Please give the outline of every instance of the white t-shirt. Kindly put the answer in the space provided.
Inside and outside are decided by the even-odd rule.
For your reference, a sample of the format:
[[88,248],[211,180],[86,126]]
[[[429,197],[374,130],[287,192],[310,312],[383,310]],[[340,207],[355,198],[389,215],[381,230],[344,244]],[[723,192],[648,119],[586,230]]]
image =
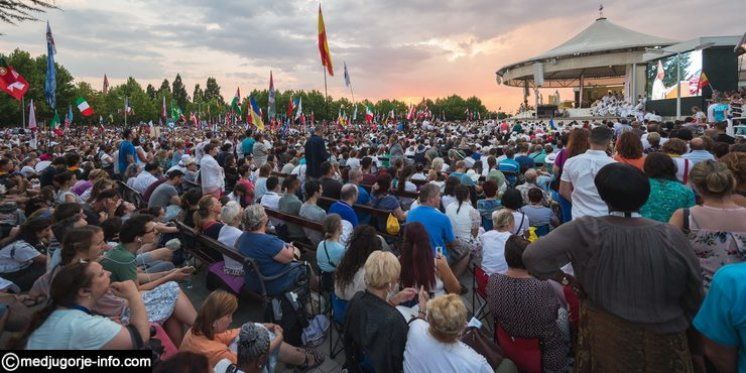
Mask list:
[[18,240],[0,249],[0,273],[12,273],[29,267],[32,263],[34,258],[42,254],[35,249],[34,247],[25,241],[21,240]]
[[[218,241],[225,245],[229,248],[233,250],[234,249],[234,245],[238,238],[242,235],[243,231],[235,227],[225,224],[221,229],[219,233]],[[225,260],[224,267],[236,273],[243,273],[243,265],[227,256],[223,254],[224,262]]]
[[410,323],[404,353],[404,359],[403,366],[404,372],[427,372],[431,373],[446,372],[490,373],[494,371],[485,358],[470,347],[460,341],[450,344],[443,343],[435,339],[428,330],[430,325],[424,320],[417,319]]
[[587,150],[584,154],[578,155],[567,160],[564,166],[561,181],[567,182],[571,183],[573,188],[572,197],[572,218],[575,219],[585,216],[604,216],[608,214],[608,208],[606,204],[599,195],[594,182],[594,178],[602,167],[615,161],[604,152],[599,150]]
[[496,273],[504,273],[508,268],[505,258],[504,252],[505,250],[505,244],[512,234],[511,232],[500,232],[496,230],[489,230],[478,237],[482,245],[483,256],[481,266],[485,271],[489,275]]
[[459,202],[452,203],[445,209],[446,213],[450,220],[453,228],[454,236],[457,238],[468,239],[472,237],[472,228],[475,221],[481,221],[479,213],[471,204],[468,200],[463,202],[459,210]]
[[42,325],[31,334],[26,345],[26,350],[50,350],[54,349],[65,350],[99,350],[116,336],[121,329],[121,325],[103,316],[90,315],[80,310],[72,309],[60,309],[54,311]]

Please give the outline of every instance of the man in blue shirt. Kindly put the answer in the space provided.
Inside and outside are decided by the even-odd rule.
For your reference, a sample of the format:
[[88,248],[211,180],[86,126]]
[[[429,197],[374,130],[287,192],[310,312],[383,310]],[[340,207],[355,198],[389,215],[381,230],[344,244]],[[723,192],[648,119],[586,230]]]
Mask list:
[[693,321],[693,326],[704,336],[705,352],[708,358],[715,366],[719,372],[746,372],[746,301],[746,284],[743,280],[746,276],[746,263],[739,263],[724,266],[716,272],[711,283],[709,291]]
[[534,159],[528,156],[529,148],[529,143],[525,142],[519,144],[519,154],[515,157],[515,161],[520,165],[520,172],[523,173],[529,169],[534,167],[535,165]]
[[120,144],[119,148],[118,163],[118,170],[120,175],[124,175],[126,170],[129,165],[138,162],[138,157],[134,146],[132,143],[134,136],[131,129],[125,129],[122,133],[123,140]]
[[328,211],[329,214],[335,213],[340,215],[341,218],[351,223],[352,227],[355,228],[359,223],[358,218],[352,206],[357,201],[358,195],[358,190],[356,185],[349,183],[344,185],[341,189],[340,195],[341,199],[333,203],[330,207]]
[[241,146],[242,153],[244,157],[248,155],[253,154],[253,148],[255,143],[255,139],[253,137],[251,133],[251,131],[247,131],[246,134],[246,138],[242,141],[240,146]]
[[418,222],[422,224],[427,232],[429,237],[431,246],[436,250],[436,255],[439,247],[453,269],[454,274],[458,277],[466,270],[470,257],[470,252],[460,252],[454,249],[455,238],[452,226],[449,217],[438,210],[441,202],[441,196],[440,187],[433,183],[428,183],[422,187],[419,193],[419,199],[420,205],[407,214],[406,223]]
[[455,171],[448,176],[458,178],[463,185],[468,186],[475,186],[475,182],[466,174],[467,170],[466,162],[462,160],[455,162]]
[[520,164],[513,159],[515,153],[512,147],[506,147],[504,153],[507,158],[499,162],[498,166],[498,170],[505,174],[508,184],[512,187],[516,185],[517,176],[520,172],[521,168]]
[[[363,205],[368,205],[371,200],[370,194],[366,188],[362,186],[364,177],[362,169],[354,169],[349,171],[349,177],[350,183],[357,185],[358,195],[356,203]],[[361,224],[370,224],[370,215],[364,212],[356,211],[360,225]]]

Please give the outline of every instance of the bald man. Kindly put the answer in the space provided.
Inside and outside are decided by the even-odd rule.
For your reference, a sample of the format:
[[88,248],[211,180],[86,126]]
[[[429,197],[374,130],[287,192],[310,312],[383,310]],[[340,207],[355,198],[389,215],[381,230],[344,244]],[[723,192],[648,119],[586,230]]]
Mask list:
[[687,159],[691,162],[696,165],[697,163],[708,160],[715,160],[714,155],[709,152],[705,149],[706,145],[705,141],[700,137],[696,137],[691,140],[689,144],[690,152],[683,155],[681,157]]

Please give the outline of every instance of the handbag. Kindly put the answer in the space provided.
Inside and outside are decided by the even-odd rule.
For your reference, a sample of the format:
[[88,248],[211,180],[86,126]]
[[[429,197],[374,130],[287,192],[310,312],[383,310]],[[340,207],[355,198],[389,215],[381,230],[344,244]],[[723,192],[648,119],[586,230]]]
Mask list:
[[500,365],[504,359],[504,355],[502,350],[482,329],[474,327],[468,327],[464,332],[462,336],[461,341],[470,347],[485,358],[491,367],[496,370]]
[[400,228],[399,222],[397,218],[392,214],[390,213],[387,219],[386,226],[386,232],[391,235],[395,236],[399,234]]

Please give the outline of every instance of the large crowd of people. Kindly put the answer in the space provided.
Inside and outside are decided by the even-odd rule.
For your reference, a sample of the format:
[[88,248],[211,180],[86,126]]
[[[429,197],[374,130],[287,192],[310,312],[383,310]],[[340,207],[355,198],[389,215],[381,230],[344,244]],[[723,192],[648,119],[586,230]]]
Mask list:
[[[6,129],[0,148],[0,339],[8,347],[31,349],[139,349],[160,341],[159,371],[176,371],[271,372],[282,366],[311,371],[329,358],[318,347],[329,327],[339,336],[345,368],[351,372],[411,372],[608,371],[733,372],[746,370],[746,141],[728,135],[723,121],[702,124],[692,117],[668,122],[646,119],[548,122],[536,121],[401,122],[387,125],[317,123],[264,132],[226,124],[207,129],[185,127],[73,128],[64,137]],[[240,302],[262,304],[264,318],[237,325],[232,321]],[[188,295],[196,280],[215,290],[201,304],[193,304]],[[228,251],[197,250],[194,235],[206,237]],[[491,330],[484,343],[473,343],[473,334]],[[480,311],[467,294],[484,297]],[[471,284],[475,273],[488,279],[480,286]]]

